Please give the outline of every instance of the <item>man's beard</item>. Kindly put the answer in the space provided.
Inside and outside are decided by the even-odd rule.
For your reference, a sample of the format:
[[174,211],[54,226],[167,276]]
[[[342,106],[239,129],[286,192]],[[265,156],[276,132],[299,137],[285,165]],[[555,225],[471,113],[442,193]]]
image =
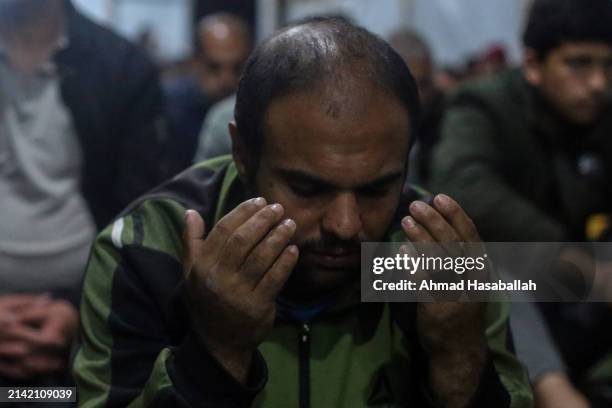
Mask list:
[[343,241],[333,237],[325,236],[321,239],[310,240],[297,244],[299,249],[299,257],[298,262],[291,274],[283,290],[283,297],[298,303],[312,303],[322,299],[329,298],[350,287],[357,281],[360,275],[360,263],[341,269],[326,269],[312,265],[305,264],[304,259],[308,254],[337,251],[347,253],[354,253],[357,257],[360,253],[361,242],[359,240]]
[[[335,292],[341,291],[343,287],[359,278],[360,270],[359,264],[354,268],[343,270],[325,272],[327,282],[321,282],[314,273],[311,265],[305,265],[303,259],[305,255],[320,252],[340,251],[361,253],[361,241],[357,239],[348,241],[339,239],[329,234],[324,234],[318,239],[311,239],[300,242],[295,242],[299,250],[298,260],[283,289],[281,296],[289,300],[301,303],[311,303],[323,298],[329,298]],[[247,197],[257,197],[261,196],[256,187],[255,175],[256,167],[251,162],[247,180],[243,185]],[[336,272],[336,276],[330,276]]]

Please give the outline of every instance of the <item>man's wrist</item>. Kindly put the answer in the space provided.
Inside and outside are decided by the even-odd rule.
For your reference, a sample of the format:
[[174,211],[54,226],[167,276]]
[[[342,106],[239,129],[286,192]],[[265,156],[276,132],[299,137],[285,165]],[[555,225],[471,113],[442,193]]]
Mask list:
[[[248,377],[245,383],[239,382],[221,363],[217,357],[213,356],[207,347],[203,345],[194,332],[190,331],[180,344],[174,348],[170,359],[167,364],[168,373],[178,392],[194,406],[199,406],[205,401],[205,406],[250,406],[252,401],[264,388],[267,381],[267,368],[262,355],[257,351],[253,352],[251,364],[248,370]],[[211,382],[212,377],[215,381]]]
[[206,348],[212,357],[217,360],[220,365],[239,383],[243,385],[247,382],[250,367],[253,359],[254,349],[243,349],[230,346],[223,342],[203,336],[197,336],[198,341],[202,347]]
[[466,407],[474,397],[479,387],[482,375],[487,359],[487,351],[486,342],[478,340],[474,344],[459,346],[433,348],[429,350],[429,387],[433,394],[434,399],[442,402],[444,406],[453,407]]

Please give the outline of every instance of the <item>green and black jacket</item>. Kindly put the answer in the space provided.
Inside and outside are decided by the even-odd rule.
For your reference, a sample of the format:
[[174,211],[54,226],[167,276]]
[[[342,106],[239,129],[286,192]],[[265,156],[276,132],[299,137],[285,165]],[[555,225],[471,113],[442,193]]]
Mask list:
[[[357,290],[309,323],[295,322],[280,313],[274,328],[255,356],[247,385],[239,385],[191,335],[182,283],[182,235],[185,209],[192,208],[202,213],[207,225],[211,225],[245,199],[235,166],[227,156],[195,166],[136,202],[100,234],[93,248],[85,278],[81,311],[82,343],[73,367],[82,407],[284,407],[433,407],[426,384],[427,361],[414,332],[414,305],[391,308],[383,304],[360,303]],[[532,403],[530,388],[523,368],[509,349],[507,324],[508,304],[490,303],[488,309],[488,329],[489,361],[482,375],[481,387],[472,405],[482,407],[530,407]],[[402,206],[417,197],[413,189],[404,194]]]

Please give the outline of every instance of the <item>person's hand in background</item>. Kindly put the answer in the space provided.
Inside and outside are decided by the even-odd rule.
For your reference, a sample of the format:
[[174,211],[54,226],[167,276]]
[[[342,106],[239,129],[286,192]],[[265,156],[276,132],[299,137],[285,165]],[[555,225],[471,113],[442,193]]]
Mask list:
[[26,380],[59,372],[66,368],[68,351],[78,329],[78,311],[69,303],[62,300],[55,300],[46,295],[20,295],[0,296],[0,376],[16,380]]
[[536,404],[536,408],[588,408],[591,406],[587,400],[571,383],[564,373],[557,372],[552,373],[548,373],[540,377],[534,384],[534,393]]

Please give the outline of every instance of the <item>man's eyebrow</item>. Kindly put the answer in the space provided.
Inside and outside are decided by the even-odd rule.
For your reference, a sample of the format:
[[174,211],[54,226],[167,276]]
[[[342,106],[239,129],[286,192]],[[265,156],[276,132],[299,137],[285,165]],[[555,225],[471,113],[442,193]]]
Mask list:
[[[307,172],[301,170],[291,169],[279,169],[278,172],[285,178],[289,180],[312,184],[324,188],[338,188],[339,186],[329,181]],[[377,178],[364,182],[352,188],[357,190],[368,189],[383,186],[400,178],[403,176],[403,171],[392,171]]]

